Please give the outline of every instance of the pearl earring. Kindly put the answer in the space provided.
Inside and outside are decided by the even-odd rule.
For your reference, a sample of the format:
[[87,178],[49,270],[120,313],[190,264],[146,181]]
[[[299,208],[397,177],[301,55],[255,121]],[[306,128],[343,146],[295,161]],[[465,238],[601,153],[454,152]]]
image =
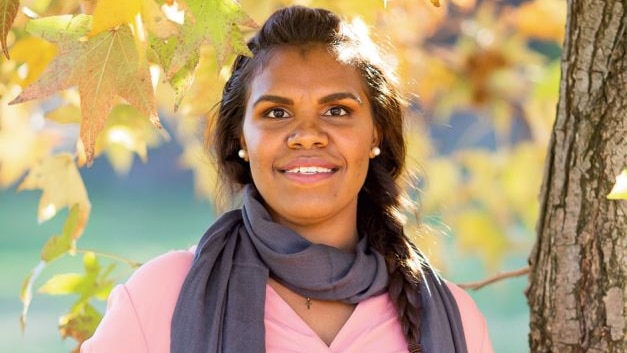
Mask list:
[[247,152],[245,149],[241,149],[238,151],[238,155],[241,159],[246,160],[248,159]]
[[371,149],[371,158],[373,158],[379,156],[381,153],[381,151],[379,147],[376,146]]

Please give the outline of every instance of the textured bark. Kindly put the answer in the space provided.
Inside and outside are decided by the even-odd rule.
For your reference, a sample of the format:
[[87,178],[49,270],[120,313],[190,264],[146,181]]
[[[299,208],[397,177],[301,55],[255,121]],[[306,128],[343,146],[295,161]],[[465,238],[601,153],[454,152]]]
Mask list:
[[562,63],[562,75],[557,116],[549,149],[541,197],[541,212],[537,228],[538,239],[530,258],[531,271],[528,297],[531,313],[530,352],[595,352],[620,353],[627,352],[627,256],[626,217],[627,201],[611,201],[606,198],[618,174],[627,164],[627,0],[569,0],[567,28]]

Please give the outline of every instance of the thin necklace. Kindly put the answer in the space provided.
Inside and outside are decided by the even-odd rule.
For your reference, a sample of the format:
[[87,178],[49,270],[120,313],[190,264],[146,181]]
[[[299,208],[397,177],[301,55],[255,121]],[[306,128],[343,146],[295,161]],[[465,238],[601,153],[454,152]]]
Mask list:
[[308,310],[309,310],[312,304],[312,302],[310,297],[306,297],[305,304],[306,305]]

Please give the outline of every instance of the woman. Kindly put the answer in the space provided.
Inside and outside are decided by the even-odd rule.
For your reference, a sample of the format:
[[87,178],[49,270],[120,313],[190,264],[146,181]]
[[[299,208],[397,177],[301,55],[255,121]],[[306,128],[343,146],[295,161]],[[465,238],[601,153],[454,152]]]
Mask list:
[[492,353],[484,319],[470,298],[458,288],[439,279],[410,242],[396,216],[400,195],[396,181],[403,169],[405,155],[401,101],[371,40],[326,10],[292,7],[275,12],[248,45],[255,57],[238,57],[223,93],[213,143],[222,177],[233,190],[243,190],[243,208],[226,213],[206,232],[195,251],[172,252],[151,261],[138,270],[126,284],[117,287],[111,294],[107,313],[94,336],[83,344],[82,352],[430,352]]

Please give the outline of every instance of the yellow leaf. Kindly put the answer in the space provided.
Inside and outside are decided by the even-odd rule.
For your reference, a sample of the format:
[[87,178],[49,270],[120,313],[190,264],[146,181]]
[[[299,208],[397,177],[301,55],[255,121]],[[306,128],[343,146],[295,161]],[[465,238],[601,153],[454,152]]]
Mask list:
[[23,281],[19,297],[23,305],[22,311],[20,317],[20,325],[22,332],[25,328],[26,324],[26,320],[30,305],[32,301],[32,289],[35,281],[39,276],[46,266],[46,262],[40,261],[36,266],[28,275]]
[[[36,37],[27,37],[17,42],[11,49],[10,53],[13,60],[19,63],[23,63],[27,75],[21,80],[20,85],[24,87],[30,84],[40,76],[49,63],[53,60],[57,53],[57,49],[53,44]],[[37,55],[33,55],[33,53],[37,53]]]
[[127,0],[123,1],[115,0],[98,0],[93,15],[92,28],[88,35],[91,37],[108,30],[114,29],[121,25],[130,25],[137,31],[136,20],[140,15],[142,8],[142,0]]
[[63,316],[59,319],[59,329],[61,337],[64,338],[70,337],[77,341],[78,345],[74,352],[78,353],[81,345],[84,341],[91,337],[102,318],[102,314],[87,302],[81,302],[80,304],[75,306],[70,313]]
[[406,132],[407,155],[406,160],[406,166],[409,171],[418,171],[422,170],[422,163],[426,160],[427,156],[432,152],[430,141],[425,137],[427,133],[424,128],[416,127],[410,127]]
[[502,167],[501,178],[500,182],[498,186],[502,192],[507,203],[505,207],[513,214],[517,215],[527,228],[532,231],[537,219],[539,207],[538,196],[542,180],[542,172],[544,168],[544,158],[547,147],[541,144],[526,143],[522,143],[517,145],[514,149],[503,158],[505,162]]
[[482,260],[486,262],[487,267],[494,269],[497,268],[508,246],[508,241],[506,236],[495,221],[485,211],[473,209],[468,209],[453,217],[451,222],[454,232],[457,236],[457,243],[461,251],[474,254],[480,254]]
[[616,181],[611,191],[607,196],[607,199],[614,200],[618,200],[620,199],[627,200],[627,168],[623,169],[622,173],[616,177]]
[[561,44],[563,40],[566,21],[567,9],[566,0],[535,0],[523,4],[515,10],[513,15],[515,23],[519,32],[531,37],[543,40],[551,40]]
[[476,5],[477,0],[451,0],[452,3],[464,10],[469,10],[473,9]]
[[124,175],[128,173],[132,165],[133,159],[133,153],[137,154],[143,162],[147,162],[147,146],[157,146],[159,139],[155,130],[149,122],[135,109],[129,105],[117,105],[112,111],[107,120],[106,125],[96,141],[96,156],[105,153],[114,169],[119,174]]
[[39,288],[38,292],[53,295],[61,295],[74,293],[78,293],[80,289],[80,286],[84,283],[85,279],[84,275],[76,273],[67,273],[65,274],[55,275],[46,282],[43,286]]
[[79,207],[76,205],[71,208],[64,225],[63,231],[61,234],[50,237],[44,246],[41,252],[41,259],[47,263],[48,263],[67,253],[75,250],[76,241],[71,238],[79,222]]
[[382,0],[345,0],[341,1],[327,0],[318,0],[312,2],[311,6],[325,8],[347,16],[358,16],[368,23],[374,23],[378,14],[386,8],[386,1]]
[[0,98],[0,189],[13,184],[29,169],[34,166],[37,162],[49,154],[54,142],[52,135],[37,131],[34,125],[38,123],[39,118],[32,112],[32,106],[8,106],[7,102],[13,94],[11,93]]
[[189,142],[184,146],[184,152],[179,161],[184,168],[193,170],[194,176],[194,183],[196,194],[212,201],[216,200],[218,181],[218,175],[214,164],[210,163],[208,157],[207,153],[203,145],[200,141],[195,141]]
[[464,169],[465,178],[460,191],[466,199],[473,200],[473,204],[480,204],[490,215],[504,224],[512,214],[506,206],[506,199],[503,190],[499,187],[499,183],[504,163],[506,156],[502,154],[495,154],[489,151],[483,150],[467,150],[456,154],[461,162]]
[[19,6],[19,0],[0,0],[0,45],[2,48],[4,54],[8,59],[10,58],[6,39],[11,29],[14,20],[17,14]]
[[[200,52],[200,59],[193,75],[193,81],[185,94],[185,96],[180,105],[180,110],[183,115],[190,116],[201,116],[207,112],[208,107],[212,107],[219,102],[222,90],[228,76],[229,69],[225,67],[218,68],[215,53],[214,47],[203,47]],[[196,130],[201,126],[195,126]]]
[[25,190],[42,189],[42,194],[39,205],[38,216],[39,222],[43,222],[48,220],[54,216],[60,210],[65,207],[72,207],[78,204],[79,212],[79,220],[72,234],[72,239],[76,239],[80,237],[86,225],[89,216],[91,205],[88,199],[86,190],[83,181],[72,156],[66,153],[48,157],[39,164],[31,169],[29,173],[21,184],[19,185],[18,190]]
[[81,117],[80,107],[72,104],[66,104],[68,105],[61,106],[53,110],[46,114],[46,118],[62,124],[75,123],[80,123]]
[[157,38],[165,39],[178,33],[178,29],[176,25],[167,18],[159,6],[152,0],[142,0],[142,17],[145,23],[147,30],[154,34]]
[[461,173],[458,167],[454,164],[452,159],[448,158],[432,158],[427,161],[425,168],[427,174],[427,178],[423,206],[427,213],[435,213],[448,206],[460,201],[459,195],[461,179]]
[[[138,56],[133,37],[128,27],[122,27],[99,34],[87,41],[78,39],[84,35],[89,27],[90,17],[81,15],[72,17],[45,18],[31,21],[32,27],[44,36],[58,44],[59,55],[35,83],[27,87],[11,104],[19,103],[32,99],[40,98],[77,84],[81,98],[81,108],[82,118],[80,136],[84,146],[87,163],[91,163],[94,156],[94,148],[96,137],[104,126],[106,118],[120,95],[134,106],[157,127],[161,128],[146,58]],[[72,31],[46,31],[46,25],[54,20]]]

